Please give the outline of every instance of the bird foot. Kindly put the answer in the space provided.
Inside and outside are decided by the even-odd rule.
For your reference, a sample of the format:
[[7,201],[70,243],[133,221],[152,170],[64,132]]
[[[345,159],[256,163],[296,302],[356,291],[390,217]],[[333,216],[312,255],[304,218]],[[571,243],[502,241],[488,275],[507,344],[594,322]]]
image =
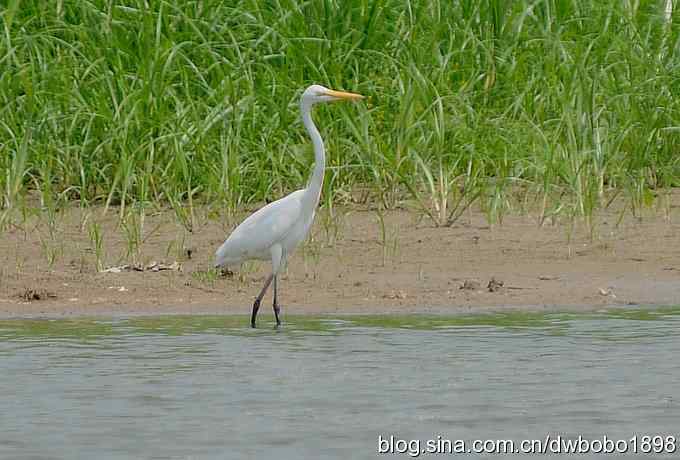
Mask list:
[[274,307],[274,311],[276,322],[276,328],[279,328],[282,324],[281,320],[280,319],[280,307],[277,303]]
[[257,298],[254,303],[252,312],[251,317],[251,328],[256,328],[256,319],[258,311],[259,311],[261,299]]

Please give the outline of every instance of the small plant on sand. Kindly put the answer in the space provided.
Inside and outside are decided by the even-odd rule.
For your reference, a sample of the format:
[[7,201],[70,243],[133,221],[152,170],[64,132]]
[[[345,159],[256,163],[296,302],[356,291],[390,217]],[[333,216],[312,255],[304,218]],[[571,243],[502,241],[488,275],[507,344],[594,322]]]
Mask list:
[[387,259],[393,259],[397,256],[398,250],[398,232],[396,229],[389,231],[385,221],[385,211],[379,208],[375,210],[378,223],[380,239],[379,241],[382,251],[382,267],[386,266]]
[[100,224],[92,219],[88,226],[88,233],[92,248],[94,252],[95,258],[95,265],[96,271],[100,272],[104,270],[104,261],[105,257],[103,239],[103,233]]
[[128,209],[125,214],[120,223],[124,233],[126,245],[126,253],[125,257],[131,264],[135,265],[140,262],[141,252],[141,247],[143,240],[142,231],[142,216],[136,209]]
[[46,260],[48,268],[52,269],[58,259],[63,253],[63,248],[58,240],[56,240],[50,235],[45,236],[39,233],[39,240],[42,254],[43,254]]
[[224,273],[221,269],[215,268],[211,268],[206,270],[196,270],[191,272],[191,277],[197,281],[203,283],[212,285],[219,279],[225,277]]
[[409,183],[407,187],[415,201],[418,208],[431,219],[435,226],[451,226],[468,210],[479,197],[482,190],[478,176],[472,172],[472,161],[468,162],[468,167],[466,172],[462,174],[457,174],[454,168],[444,167],[440,162],[434,170],[420,159],[418,162],[424,184],[422,189]]
[[317,218],[323,230],[325,237],[325,244],[330,247],[334,246],[340,231],[340,216],[337,216],[335,208],[332,204],[330,198],[328,198],[325,204],[317,213]]
[[305,272],[305,276],[309,278],[316,279],[318,275],[318,269],[321,258],[322,250],[322,244],[313,235],[305,241],[301,246],[301,252],[303,260]]
[[186,243],[187,241],[187,235],[185,230],[183,230],[178,232],[175,238],[168,242],[165,253],[167,258],[171,258],[177,260],[187,260],[192,258],[193,254],[193,250],[187,247]]
[[49,269],[53,268],[57,260],[63,253],[63,246],[64,242],[58,224],[58,215],[56,207],[51,195],[48,194],[41,207],[41,211],[38,215],[38,222],[46,221],[46,225],[40,225],[47,230],[44,234],[42,230],[38,230],[38,236],[42,252],[46,259]]

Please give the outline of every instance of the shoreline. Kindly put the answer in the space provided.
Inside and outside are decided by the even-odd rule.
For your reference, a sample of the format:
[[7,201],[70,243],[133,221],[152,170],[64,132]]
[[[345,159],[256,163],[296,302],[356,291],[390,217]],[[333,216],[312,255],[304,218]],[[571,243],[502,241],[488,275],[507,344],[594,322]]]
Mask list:
[[[607,308],[680,305],[680,225],[673,216],[650,216],[641,221],[612,210],[600,212],[594,234],[583,226],[558,222],[539,226],[532,215],[505,215],[502,225],[488,225],[484,212],[470,211],[460,223],[450,227],[434,227],[419,219],[416,213],[404,210],[388,211],[380,219],[374,211],[339,207],[331,218],[321,209],[310,239],[294,253],[278,286],[284,317],[288,315],[459,314],[513,311],[531,312],[592,311]],[[170,210],[146,216],[143,244],[135,251],[138,266],[129,266],[129,244],[114,212],[104,217],[93,213],[84,217],[79,209],[65,210],[54,224],[52,241],[40,216],[4,231],[0,245],[0,318],[157,316],[172,315],[249,315],[253,300],[269,270],[269,263],[248,263],[236,276],[223,276],[210,270],[213,252],[244,215],[225,221],[206,218],[191,235],[183,231]],[[97,220],[101,233],[100,248],[83,229],[83,223]],[[271,292],[264,298],[260,312],[263,319],[271,315]]]
[[[631,310],[637,311],[644,310],[652,311],[675,308],[678,304],[609,304],[599,305],[586,304],[582,305],[546,305],[504,306],[453,306],[449,308],[439,307],[408,307],[400,309],[379,309],[357,307],[346,309],[314,309],[306,308],[300,312],[291,311],[288,315],[284,312],[282,318],[284,326],[288,316],[295,318],[325,318],[398,316],[455,317],[511,314],[590,314]],[[43,320],[56,320],[60,319],[75,320],[123,319],[140,318],[164,318],[200,316],[209,317],[243,317],[244,327],[249,326],[250,312],[249,307],[243,311],[232,309],[219,310],[213,307],[189,309],[180,307],[160,308],[152,310],[134,307],[118,308],[71,309],[68,307],[52,306],[48,308],[22,310],[11,308],[0,311],[0,321]],[[261,310],[258,319],[258,327],[267,327],[275,321],[273,315],[270,311],[265,312]]]

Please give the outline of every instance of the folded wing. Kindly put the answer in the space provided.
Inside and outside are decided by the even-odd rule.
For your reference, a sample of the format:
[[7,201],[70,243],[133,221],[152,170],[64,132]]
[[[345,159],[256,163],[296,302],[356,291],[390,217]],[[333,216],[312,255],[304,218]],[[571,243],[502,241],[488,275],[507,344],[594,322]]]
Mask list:
[[266,260],[270,258],[270,249],[274,244],[281,243],[293,228],[300,218],[302,211],[302,197],[305,190],[298,190],[281,199],[266,205],[250,216],[238,226],[216,252],[215,266],[228,266],[237,265],[246,260],[253,259]]

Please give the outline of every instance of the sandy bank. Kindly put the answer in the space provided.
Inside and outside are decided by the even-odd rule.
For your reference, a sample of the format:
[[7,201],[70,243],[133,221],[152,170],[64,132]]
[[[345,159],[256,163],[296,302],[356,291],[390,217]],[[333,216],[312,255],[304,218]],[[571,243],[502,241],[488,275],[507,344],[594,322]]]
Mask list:
[[[375,212],[345,209],[336,211],[333,220],[320,211],[311,240],[296,252],[279,287],[283,311],[290,314],[379,313],[449,313],[500,310],[509,308],[534,310],[595,309],[611,305],[659,305],[680,304],[680,258],[679,225],[672,219],[655,216],[640,221],[614,213],[600,212],[593,238],[583,225],[547,224],[539,227],[534,216],[506,216],[502,225],[489,226],[482,213],[474,212],[452,228],[436,228],[407,210],[386,213],[384,237]],[[73,210],[60,217],[50,232],[42,217],[11,226],[1,239],[0,317],[96,315],[215,314],[247,313],[266,273],[269,264],[250,264],[238,277],[220,277],[207,272],[214,251],[235,222],[221,222],[206,219],[191,235],[181,229],[171,212],[149,215],[144,222],[143,241],[136,252],[140,266],[148,267],[155,261],[162,270],[97,272],[97,253],[104,268],[122,266],[129,260],[129,242],[114,215],[97,218],[101,226],[102,242],[100,252],[87,229],[96,214],[85,220],[81,211]],[[271,311],[268,296],[262,310],[267,321]]]

